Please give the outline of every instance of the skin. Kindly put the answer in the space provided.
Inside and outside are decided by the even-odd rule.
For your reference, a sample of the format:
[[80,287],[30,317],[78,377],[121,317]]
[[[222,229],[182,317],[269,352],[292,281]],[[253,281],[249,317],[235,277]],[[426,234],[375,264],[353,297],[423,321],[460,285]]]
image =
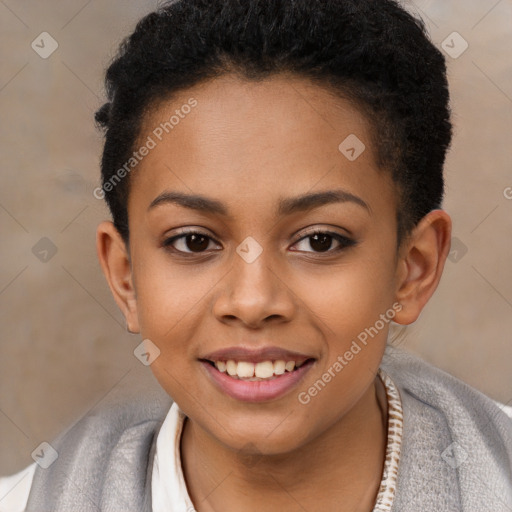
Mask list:
[[[371,511],[378,491],[385,456],[387,416],[385,390],[376,374],[386,345],[389,323],[307,404],[299,403],[298,392],[307,391],[350,347],[353,340],[396,303],[402,305],[393,320],[401,325],[413,323],[438,285],[450,245],[451,219],[442,209],[429,212],[397,251],[396,226],[397,192],[388,172],[377,169],[367,121],[354,105],[301,78],[282,75],[258,82],[246,81],[235,75],[229,75],[195,86],[156,106],[143,122],[140,142],[193,96],[199,103],[141,162],[131,176],[131,189],[128,203],[130,242],[128,249],[111,222],[102,222],[97,233],[98,256],[113,294],[126,319],[129,329],[152,341],[162,353],[150,366],[159,382],[187,416],[181,442],[182,466],[189,493],[197,511],[324,510]],[[242,402],[226,395],[214,386],[198,359],[213,351],[234,345],[249,347],[278,346],[315,357],[315,363],[296,387],[278,399],[257,403]],[[277,217],[278,200],[299,195],[341,189],[363,200],[368,208],[351,201],[327,204]],[[166,190],[198,194],[223,202],[230,216],[199,212],[167,201],[150,209],[151,202]],[[333,238],[324,253],[307,234],[311,227],[340,234],[357,242],[345,247]],[[337,147],[350,134],[355,134],[367,147],[355,161],[349,161]],[[250,264],[240,257],[235,250],[248,235],[254,238],[264,251]],[[201,247],[183,237],[167,247],[162,243],[186,227],[210,236]]]

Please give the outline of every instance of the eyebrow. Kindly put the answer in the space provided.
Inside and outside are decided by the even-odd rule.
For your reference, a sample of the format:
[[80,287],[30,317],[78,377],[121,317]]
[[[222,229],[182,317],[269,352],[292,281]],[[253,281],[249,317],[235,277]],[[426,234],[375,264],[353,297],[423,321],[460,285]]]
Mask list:
[[[295,213],[309,210],[334,203],[344,203],[348,202],[356,204],[367,210],[371,215],[371,208],[363,199],[345,190],[338,189],[305,194],[294,197],[280,199],[278,203],[278,216],[286,216]],[[196,194],[189,194],[173,191],[167,191],[162,193],[153,200],[148,207],[148,211],[162,204],[175,204],[179,206],[209,214],[214,214],[229,217],[229,212],[225,205],[220,201]]]

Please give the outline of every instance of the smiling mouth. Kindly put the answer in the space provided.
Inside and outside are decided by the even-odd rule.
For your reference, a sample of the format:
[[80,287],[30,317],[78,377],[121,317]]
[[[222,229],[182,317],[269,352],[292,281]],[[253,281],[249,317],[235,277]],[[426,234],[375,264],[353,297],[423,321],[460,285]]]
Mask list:
[[314,362],[314,358],[309,358],[302,361],[286,360],[282,359],[261,361],[256,363],[248,361],[238,361],[231,359],[214,361],[203,359],[202,361],[207,363],[219,371],[235,380],[241,380],[249,382],[266,381],[277,379],[286,374],[295,372],[304,365]]

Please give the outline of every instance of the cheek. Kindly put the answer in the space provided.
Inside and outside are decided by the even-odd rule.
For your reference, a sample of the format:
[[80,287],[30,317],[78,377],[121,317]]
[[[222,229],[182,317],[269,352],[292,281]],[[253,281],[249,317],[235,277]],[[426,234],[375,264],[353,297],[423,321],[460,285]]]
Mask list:
[[199,271],[194,265],[184,265],[171,264],[162,249],[151,250],[139,253],[135,251],[133,256],[134,266],[134,280],[136,291],[137,309],[142,335],[151,339],[161,340],[173,337],[173,332],[181,331],[194,315],[195,311],[201,307],[201,300],[208,294],[215,282],[211,275],[209,280],[208,275]]
[[[390,289],[392,274],[386,265],[379,265],[361,260],[359,264],[340,269],[324,279],[316,280],[315,291],[308,294],[308,307],[321,322],[317,324],[322,331],[324,354],[315,373],[299,388],[297,398],[310,418],[315,418],[327,427],[337,420],[355,405],[371,384],[379,366],[384,352],[390,323],[394,317],[393,298]],[[331,407],[334,402],[337,406]]]
[[392,306],[394,293],[393,289],[394,269],[392,260],[358,257],[344,265],[332,266],[328,272],[318,274],[304,282],[303,299],[311,310],[322,319],[332,336],[345,340],[357,336],[359,332],[372,325]]
[[160,384],[173,399],[181,403],[187,400],[187,390],[193,389],[195,385],[192,365],[195,355],[193,340],[198,338],[196,332],[200,328],[199,311],[201,307],[201,299],[206,294],[209,287],[199,279],[193,277],[186,270],[173,268],[156,258],[151,261],[146,260],[137,277],[137,309],[141,336],[145,339],[149,339],[160,349],[160,354],[151,365],[151,370]]
[[325,411],[326,404],[337,400],[344,412],[354,405],[371,383],[380,364],[386,344],[390,324],[395,315],[393,286],[394,280],[394,252],[376,247],[366,248],[342,265],[332,267],[330,272],[311,282],[307,296],[307,307],[321,320],[318,325],[322,331],[324,354],[317,373],[301,388],[303,403],[309,400],[308,410],[313,414],[327,414],[326,421],[334,420],[341,410],[334,410],[329,413]]

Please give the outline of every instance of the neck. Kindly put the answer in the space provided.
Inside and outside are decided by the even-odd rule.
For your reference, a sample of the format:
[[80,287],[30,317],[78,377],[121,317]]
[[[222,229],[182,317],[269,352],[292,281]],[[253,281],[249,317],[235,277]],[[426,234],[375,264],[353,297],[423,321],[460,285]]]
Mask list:
[[385,389],[378,376],[358,403],[341,419],[319,437],[291,452],[278,455],[248,457],[221,445],[187,418],[183,428],[181,448],[183,471],[190,497],[199,512],[209,512],[217,509],[226,512],[243,510],[248,512],[264,510],[280,510],[284,511],[307,510],[339,511],[341,502],[344,510],[372,511],[379,488],[385,456],[387,436],[387,403]]

